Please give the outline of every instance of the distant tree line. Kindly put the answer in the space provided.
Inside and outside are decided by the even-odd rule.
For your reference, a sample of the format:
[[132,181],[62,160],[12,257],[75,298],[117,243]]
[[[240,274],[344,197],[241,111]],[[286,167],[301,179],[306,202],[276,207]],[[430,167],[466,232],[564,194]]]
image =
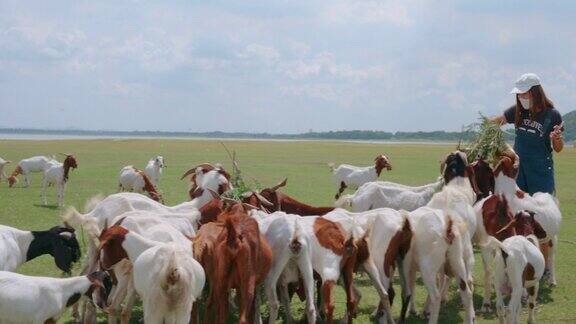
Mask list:
[[[155,131],[118,131],[96,130],[53,130],[18,128],[0,128],[0,133],[11,134],[54,135],[93,136],[117,136],[140,137],[184,137],[217,138],[262,139],[315,139],[338,140],[368,140],[407,141],[439,141],[456,142],[461,140],[465,142],[469,141],[474,137],[475,133],[471,130],[459,132],[436,131],[424,132],[390,132],[370,130],[355,130],[319,132],[310,131],[305,133],[295,134],[281,134],[259,133],[237,132],[223,132],[219,131],[209,132],[177,132]],[[576,110],[563,115],[565,131],[564,136],[567,141],[574,141],[576,136]],[[512,131],[505,134],[506,140],[513,140],[514,136]]]

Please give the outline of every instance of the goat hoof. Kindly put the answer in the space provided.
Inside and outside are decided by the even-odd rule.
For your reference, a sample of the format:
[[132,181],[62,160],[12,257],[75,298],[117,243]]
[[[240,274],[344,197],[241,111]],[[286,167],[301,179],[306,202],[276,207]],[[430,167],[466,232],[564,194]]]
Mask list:
[[423,314],[423,316],[425,319],[429,319],[430,315],[430,312],[428,311],[424,311]]
[[481,309],[481,312],[486,313],[490,313],[492,312],[491,305],[490,303],[484,303]]

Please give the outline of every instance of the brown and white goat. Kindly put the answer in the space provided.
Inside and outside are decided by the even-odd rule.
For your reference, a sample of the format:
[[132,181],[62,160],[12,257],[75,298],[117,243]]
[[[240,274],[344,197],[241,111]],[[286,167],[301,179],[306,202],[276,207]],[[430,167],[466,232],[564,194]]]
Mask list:
[[63,206],[64,195],[67,183],[69,176],[70,169],[76,169],[78,165],[77,161],[74,155],[67,155],[63,163],[52,160],[44,170],[44,175],[42,181],[42,191],[43,201],[44,205],[47,205],[46,190],[49,185],[55,185],[58,192],[57,194],[58,204],[59,208]]
[[270,268],[272,257],[272,252],[264,236],[260,234],[258,224],[247,212],[242,204],[236,204],[226,209],[217,218],[221,221],[208,223],[200,228],[194,241],[194,253],[195,257],[205,269],[210,287],[209,297],[204,318],[210,320],[214,318],[213,312],[215,307],[215,320],[217,324],[225,323],[229,314],[229,290],[236,288],[240,297],[240,304],[239,323],[253,323],[256,317],[260,316],[257,304],[256,287],[263,282]]
[[516,185],[516,179],[518,172],[518,165],[517,161],[513,160],[508,156],[503,156],[495,168],[495,192],[505,196],[513,213],[523,210],[529,210],[534,212],[536,221],[540,224],[546,233],[546,236],[540,240],[540,247],[545,257],[546,263],[546,270],[550,272],[548,280],[551,285],[557,285],[555,273],[555,258],[558,240],[558,235],[562,218],[557,199],[552,195],[548,193],[538,192],[532,195],[524,192]]
[[21,174],[24,178],[24,186],[27,187],[29,186],[30,182],[28,177],[30,173],[43,172],[54,162],[58,162],[52,157],[42,156],[35,156],[30,158],[24,159],[18,162],[17,166],[8,179],[9,187],[11,187],[18,182],[17,176]]
[[163,203],[163,199],[161,195],[151,181],[147,174],[142,170],[136,168],[132,166],[127,166],[122,169],[120,173],[119,180],[118,191],[131,191],[142,194],[142,193],[147,192],[151,199]]
[[224,170],[222,166],[218,164],[214,166],[208,163],[203,163],[192,168],[187,171],[181,176],[180,180],[184,179],[191,175],[190,180],[191,181],[188,192],[190,199],[193,200],[200,197],[206,197],[206,203],[210,198],[210,193],[206,191],[209,189],[215,191],[220,195],[229,190],[233,189],[230,181],[231,177],[229,173]]
[[338,189],[335,199],[339,199],[340,196],[346,188],[356,189],[365,183],[377,180],[383,169],[391,170],[392,167],[387,156],[382,154],[377,156],[374,161],[374,165],[367,167],[359,167],[347,164],[342,164],[337,167],[335,167],[333,163],[329,164],[330,169],[335,179]]
[[247,192],[243,198],[243,202],[268,211],[271,212],[282,211],[288,214],[293,214],[303,216],[310,216],[314,215],[319,216],[323,215],[334,210],[334,207],[315,207],[301,202],[278,190],[280,188],[286,186],[287,179],[285,179],[281,182],[273,187],[263,189],[256,192]]
[[12,162],[8,160],[4,160],[4,159],[0,157],[0,181],[1,183],[2,179],[6,179],[9,177],[7,177],[5,172],[4,169],[6,165],[11,163]]
[[[528,293],[528,302],[529,310],[528,323],[534,323],[534,310],[539,287],[539,281],[544,272],[545,264],[544,256],[539,249],[538,234],[542,234],[543,230],[535,219],[532,211],[519,211],[507,227],[513,227],[517,235],[511,235],[501,242],[493,237],[489,237],[487,246],[495,250],[495,283],[497,313],[501,323],[519,323],[521,304],[521,297],[525,288]],[[510,294],[509,308],[505,311],[503,297]]]

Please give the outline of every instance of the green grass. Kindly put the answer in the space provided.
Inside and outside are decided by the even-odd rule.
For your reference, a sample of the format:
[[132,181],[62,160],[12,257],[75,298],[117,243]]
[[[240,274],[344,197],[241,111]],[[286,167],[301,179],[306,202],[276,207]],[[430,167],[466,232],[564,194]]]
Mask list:
[[[385,172],[380,178],[412,185],[429,183],[435,179],[439,172],[439,161],[454,147],[430,145],[395,145],[330,142],[276,142],[228,141],[226,146],[236,151],[244,179],[248,181],[252,176],[265,186],[274,184],[286,177],[289,181],[284,191],[305,202],[317,205],[331,205],[336,189],[326,164],[330,162],[364,165],[370,164],[378,153],[387,153],[395,168],[390,172]],[[77,140],[55,141],[12,141],[0,141],[0,156],[13,161],[39,154],[75,153],[80,167],[72,172],[66,193],[65,204],[82,208],[87,199],[97,193],[111,194],[116,191],[118,172],[122,166],[132,164],[142,167],[153,155],[164,155],[168,167],[159,183],[168,204],[173,205],[186,200],[187,182],[178,180],[181,174],[191,166],[204,162],[221,162],[230,170],[230,161],[218,141],[184,140]],[[567,147],[564,152],[556,157],[557,181],[558,192],[564,219],[562,225],[557,261],[558,287],[551,288],[544,284],[541,288],[536,318],[541,323],[561,323],[576,322],[576,311],[573,300],[576,295],[576,247],[572,241],[576,231],[574,216],[576,209],[576,150]],[[37,173],[31,177],[32,185],[28,188],[21,188],[22,180],[15,189],[8,189],[6,182],[0,183],[0,223],[22,229],[37,230],[46,229],[59,222],[60,209],[41,206],[40,187],[41,176]],[[377,301],[377,295],[365,277],[356,277],[363,294],[357,323],[368,323]],[[50,257],[41,257],[24,265],[19,271],[28,275],[61,276]],[[452,289],[448,301],[441,306],[440,323],[460,323],[463,317],[458,294]],[[477,254],[475,277],[477,283],[474,294],[475,309],[480,309],[482,290],[481,262]],[[341,318],[345,309],[344,290],[336,288],[336,318]],[[497,321],[496,316],[477,313],[477,323],[492,323]],[[417,287],[417,305],[420,310],[426,294],[420,283]],[[302,315],[303,305],[295,299],[292,304],[296,316]],[[55,204],[56,200],[54,187],[49,190],[49,203]],[[410,317],[409,323],[425,323],[422,318]],[[394,305],[394,317],[399,315],[398,296]],[[14,166],[10,165],[6,173],[11,172]],[[395,289],[399,295],[399,287],[396,283]],[[522,321],[527,319],[524,311]]]

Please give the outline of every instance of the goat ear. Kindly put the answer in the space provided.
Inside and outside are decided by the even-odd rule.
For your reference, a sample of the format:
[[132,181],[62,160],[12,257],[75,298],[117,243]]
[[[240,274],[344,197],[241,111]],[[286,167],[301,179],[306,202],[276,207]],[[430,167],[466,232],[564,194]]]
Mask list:
[[54,260],[58,268],[67,273],[70,273],[71,270],[72,258],[69,253],[65,253],[71,248],[66,246],[63,240],[55,239],[53,245],[53,252]]
[[476,194],[480,194],[480,191],[477,184],[475,172],[474,168],[472,165],[468,165],[467,167],[466,165],[466,171],[473,190],[475,193]]

